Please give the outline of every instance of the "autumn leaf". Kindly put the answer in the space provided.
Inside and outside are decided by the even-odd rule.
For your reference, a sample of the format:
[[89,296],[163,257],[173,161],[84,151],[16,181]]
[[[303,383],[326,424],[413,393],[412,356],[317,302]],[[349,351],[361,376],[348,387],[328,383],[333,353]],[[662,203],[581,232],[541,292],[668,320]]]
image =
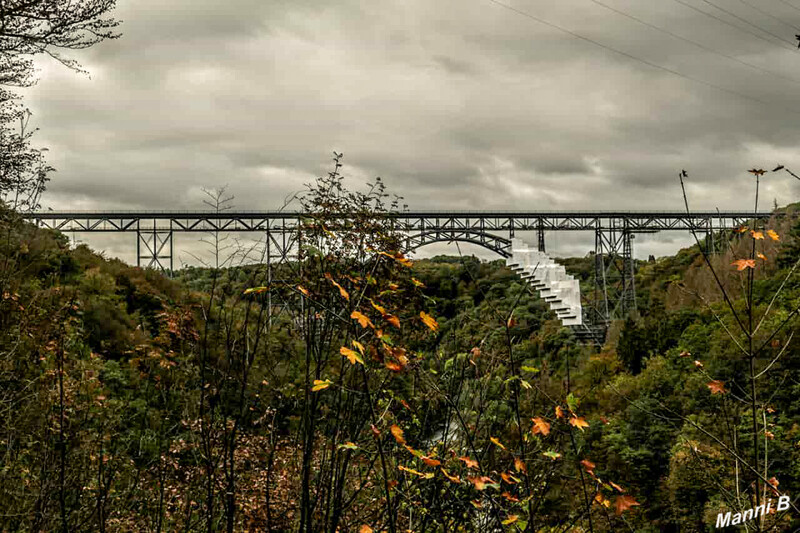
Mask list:
[[481,356],[481,351],[479,347],[473,347],[470,351],[470,353],[473,358],[477,358]]
[[514,503],[518,503],[520,500],[516,497],[511,494],[507,491],[506,491],[501,494],[501,496],[510,502]]
[[691,352],[687,351],[682,351],[679,355],[679,357],[683,358],[687,357],[691,357]]
[[755,260],[749,259],[740,259],[732,263],[733,266],[736,266],[738,271],[746,270],[744,269],[748,268],[755,268]]
[[584,459],[580,461],[580,463],[589,474],[594,475],[594,470],[597,466],[592,462],[586,459]]
[[398,425],[393,425],[390,427],[390,431],[393,436],[398,444],[405,445],[406,443],[404,438],[403,431]]
[[624,493],[625,491],[621,486],[613,482],[609,482],[610,485],[615,489],[621,493]]
[[426,465],[432,467],[436,467],[441,465],[441,461],[432,458],[430,457],[425,456],[421,457],[421,459]]
[[745,232],[749,229],[748,228],[747,226],[741,226],[733,230],[737,233],[741,233],[740,234]]
[[751,236],[756,240],[763,240],[764,238],[763,232],[751,230]]
[[358,341],[354,340],[352,341],[351,341],[353,346],[363,355],[365,351],[365,348],[363,344]]
[[767,258],[763,253],[759,252],[757,253],[757,257],[765,261],[767,261]]
[[362,525],[359,530],[359,533],[373,533],[373,529],[368,525],[364,524],[366,525]]
[[325,278],[329,280],[339,291],[341,296],[347,300],[349,301],[350,299],[349,293],[338,283],[334,280],[330,274],[331,273],[325,273]]
[[522,459],[518,458],[520,457],[515,457],[514,460],[514,466],[517,472],[523,473],[526,472],[526,468],[525,464]]
[[490,441],[497,446],[503,450],[506,450],[506,448],[498,439],[494,437],[490,437]]
[[474,460],[467,456],[463,456],[458,459],[465,463],[465,465],[469,468],[473,469],[478,468],[478,461]]
[[430,315],[421,310],[419,315],[425,325],[429,328],[434,332],[438,330],[439,326],[435,319]]
[[509,515],[507,519],[503,520],[502,523],[504,525],[509,525],[517,521],[519,517],[518,515]]
[[774,439],[775,436],[774,433],[770,432],[769,430],[765,430],[764,433],[766,438],[770,439],[770,440]]
[[769,230],[767,230],[767,234],[771,239],[775,241],[779,241],[780,239],[779,234],[773,230],[771,229]]
[[333,383],[329,380],[327,379],[325,380],[315,380],[313,381],[313,385],[311,389],[313,392],[317,392],[327,388]]
[[532,419],[534,424],[531,431],[535,435],[537,434],[548,435],[550,431],[550,424],[541,418],[537,417]]
[[712,395],[717,394],[724,394],[728,392],[724,387],[725,384],[724,381],[718,380],[713,380],[706,385],[710,390]]
[[345,449],[354,450],[358,449],[358,447],[355,443],[351,442],[346,442],[345,444],[339,445],[339,449]]
[[388,361],[384,363],[384,365],[390,371],[398,373],[403,371],[404,367],[398,363],[393,361]]
[[374,329],[374,325],[373,325],[368,317],[362,313],[358,311],[353,311],[349,317],[358,321],[361,327],[365,328],[369,326],[370,328]]
[[477,509],[481,509],[483,508],[483,504],[478,500],[472,500],[470,503]]
[[695,359],[694,364],[697,368],[703,368],[704,366],[704,364],[700,361]]
[[412,282],[416,287],[423,288],[425,287],[424,283],[412,277],[411,280]]
[[543,452],[542,455],[551,459],[554,461],[561,457],[561,454],[557,452],[550,450],[546,451],[548,452]]
[[385,314],[384,318],[388,323],[397,328],[400,328],[400,322],[398,317],[394,315],[389,314]]
[[599,491],[595,496],[594,501],[601,505],[605,506],[606,508],[610,507],[610,501],[604,497],[603,496]]
[[430,479],[434,477],[434,473],[423,473],[416,470],[399,465],[398,469],[426,479]]
[[564,414],[563,410],[560,406],[556,406],[555,409],[555,414],[557,418],[564,418],[565,415]]
[[490,485],[497,485],[497,483],[488,476],[476,476],[467,478],[474,486],[476,490],[481,491],[485,490],[486,487]]
[[346,347],[342,346],[340,349],[340,354],[346,357],[353,366],[357,362],[363,365],[364,361],[357,352]]
[[512,475],[506,472],[503,472],[499,475],[501,475],[502,480],[508,484],[516,484],[520,482],[520,480]]
[[297,285],[296,289],[304,295],[304,296],[308,297],[310,293],[309,292],[309,291],[300,285]]
[[374,308],[382,315],[386,315],[387,313],[386,309],[383,307],[377,304],[371,299],[369,299],[370,302],[373,308]]
[[261,286],[257,287],[253,287],[247,289],[242,293],[246,295],[249,294],[259,294],[261,293],[269,290],[269,288],[265,286]]
[[453,483],[460,484],[461,480],[458,476],[454,476],[450,474],[449,473],[446,469],[442,468],[440,469],[442,473],[449,481]]
[[631,507],[640,505],[633,497],[626,495],[621,495],[616,498],[615,502],[615,506],[616,514],[620,515],[624,512],[630,509]]
[[571,425],[577,428],[583,432],[583,428],[587,428],[589,427],[589,423],[585,421],[585,419],[581,417],[572,417],[569,422],[570,424]]

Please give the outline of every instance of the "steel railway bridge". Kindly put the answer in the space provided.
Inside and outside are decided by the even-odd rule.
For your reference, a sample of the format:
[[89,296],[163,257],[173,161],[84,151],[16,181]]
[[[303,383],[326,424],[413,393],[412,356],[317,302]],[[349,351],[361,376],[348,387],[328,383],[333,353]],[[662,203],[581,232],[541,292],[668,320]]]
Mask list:
[[[593,232],[595,237],[593,284],[593,295],[583,295],[588,323],[603,326],[613,319],[623,317],[636,306],[634,275],[633,242],[636,234],[669,231],[694,232],[713,251],[725,230],[736,228],[754,219],[767,219],[773,214],[739,211],[685,212],[587,211],[578,212],[450,211],[410,211],[386,214],[407,237],[407,252],[435,242],[467,242],[486,248],[505,258],[511,256],[511,240],[517,232],[535,232],[539,251],[546,251],[546,233],[565,231]],[[297,254],[296,239],[304,214],[300,212],[239,211],[210,212],[194,211],[131,211],[63,212],[48,211],[29,214],[29,220],[41,227],[67,232],[125,232],[135,234],[137,265],[161,270],[169,274],[173,271],[173,236],[177,233],[246,232],[258,233],[265,236],[267,268],[291,259]]]

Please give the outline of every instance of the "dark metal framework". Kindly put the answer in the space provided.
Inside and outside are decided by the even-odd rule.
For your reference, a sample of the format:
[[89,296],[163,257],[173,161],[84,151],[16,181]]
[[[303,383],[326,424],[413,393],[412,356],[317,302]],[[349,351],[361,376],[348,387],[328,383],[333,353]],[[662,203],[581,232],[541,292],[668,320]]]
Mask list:
[[[413,211],[382,215],[394,220],[396,228],[407,235],[407,251],[432,243],[456,241],[472,243],[490,250],[503,257],[510,256],[511,237],[517,232],[536,232],[538,250],[545,251],[545,233],[556,231],[592,231],[595,235],[594,298],[584,301],[586,319],[593,324],[606,324],[609,320],[622,317],[636,308],[634,276],[633,245],[635,234],[665,231],[693,231],[714,248],[715,232],[736,228],[754,219],[768,219],[773,213],[733,212],[647,212],[625,211],[541,212],[477,212]],[[273,265],[286,262],[297,255],[298,231],[304,214],[299,212],[237,211],[213,212],[152,211],[56,212],[32,213],[28,218],[39,226],[66,232],[135,232],[137,236],[137,266],[156,268],[171,274],[173,267],[173,234],[183,232],[253,232],[266,234],[266,259],[270,278]]]

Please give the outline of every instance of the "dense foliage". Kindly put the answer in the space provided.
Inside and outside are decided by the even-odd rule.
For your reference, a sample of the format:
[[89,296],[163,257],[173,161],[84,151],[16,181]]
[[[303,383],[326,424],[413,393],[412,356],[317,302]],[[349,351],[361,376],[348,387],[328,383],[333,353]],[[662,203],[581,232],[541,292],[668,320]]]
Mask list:
[[[371,530],[710,531],[719,512],[753,507],[746,494],[753,483],[742,460],[732,460],[730,442],[736,439],[744,455],[752,434],[746,399],[747,368],[726,328],[732,319],[696,246],[669,257],[638,264],[639,314],[612,325],[605,347],[580,346],[529,288],[500,261],[485,262],[472,257],[436,257],[411,263],[395,250],[392,230],[379,221],[385,195],[380,185],[361,196],[342,190],[336,173],[309,190],[302,261],[280,273],[281,286],[269,287],[264,265],[224,269],[185,269],[174,280],[97,255],[84,246],[70,249],[63,236],[10,219],[2,229],[3,293],[0,302],[0,510],[3,531],[367,531]],[[760,453],[766,496],[800,491],[800,411],[795,400],[800,389],[800,353],[790,325],[770,342],[764,360],[773,362],[759,387],[765,406]],[[784,319],[800,304],[800,281],[793,274],[780,286],[797,259],[799,224],[793,214],[770,223],[784,239],[767,241],[754,276],[753,299],[760,313],[777,294],[765,328]],[[730,265],[749,235],[729,232],[730,251],[710,256],[741,308],[740,273]],[[800,525],[796,512],[770,514],[761,528],[790,532]],[[330,215],[344,206],[360,206],[360,221],[334,228]],[[592,257],[565,260],[569,270],[588,279]],[[269,314],[268,297],[288,305],[281,314]]]

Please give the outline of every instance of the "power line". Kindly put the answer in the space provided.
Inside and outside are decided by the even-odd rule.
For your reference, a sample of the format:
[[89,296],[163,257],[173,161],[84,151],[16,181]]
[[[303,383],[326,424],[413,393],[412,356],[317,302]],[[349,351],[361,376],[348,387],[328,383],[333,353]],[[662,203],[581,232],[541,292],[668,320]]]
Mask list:
[[592,2],[620,15],[653,29],[677,39],[684,41],[704,50],[736,62],[748,67],[795,83],[800,84],[800,80],[764,68],[716,50],[691,39],[684,37],[669,30],[662,28],[616,8],[598,0],[589,0]]
[[800,8],[792,4],[786,0],[777,0],[780,2],[795,10],[800,11]]
[[[615,48],[543,19],[496,0],[487,0],[514,13],[528,18],[542,24],[609,51],[646,65],[656,69],[664,71],[684,79],[695,82],[728,94],[759,103],[765,106],[772,107],[772,104],[764,100],[700,79],[638,57],[629,53]],[[782,106],[778,106],[783,110],[796,114],[800,114],[800,111]]]
[[782,24],[794,30],[800,31],[798,27],[786,22],[780,18],[773,15],[765,10],[763,10],[745,0],[738,0],[739,2],[744,4],[748,6],[752,9],[768,17],[773,19]]
[[[697,7],[682,0],[672,0],[686,7],[718,21],[735,29],[742,31],[763,41],[766,42],[773,47],[776,43],[750,30],[741,27],[711,13],[702,10]],[[778,43],[784,48],[794,52],[796,49],[793,42],[791,47],[784,46],[782,43]]]
[[705,3],[708,4],[725,13],[751,26],[780,40],[789,43],[794,49],[794,44],[793,42],[771,32],[743,18],[728,10],[713,3],[709,0],[701,0]]

